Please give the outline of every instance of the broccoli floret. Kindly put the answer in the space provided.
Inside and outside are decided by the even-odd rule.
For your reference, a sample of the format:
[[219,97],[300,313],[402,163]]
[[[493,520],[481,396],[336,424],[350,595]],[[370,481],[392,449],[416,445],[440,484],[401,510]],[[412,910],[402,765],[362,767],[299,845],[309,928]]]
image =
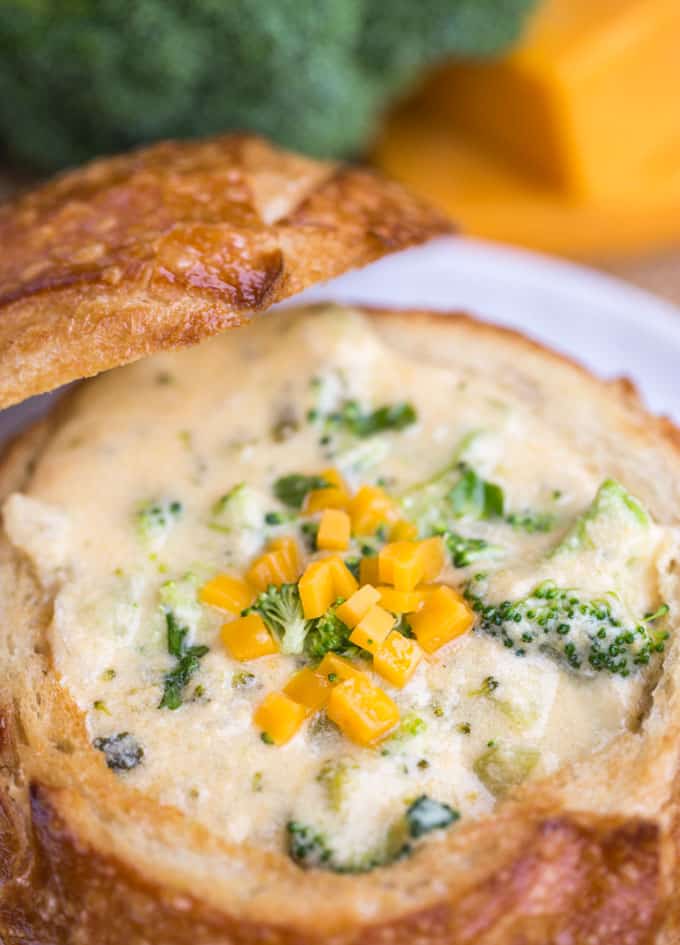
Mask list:
[[499,52],[515,39],[535,0],[407,0],[385,4],[375,0],[231,0],[227,3],[197,0],[189,4],[175,0],[80,0],[77,4],[6,0],[0,6],[0,125],[3,141],[16,156],[44,169],[76,163],[98,153],[109,153],[160,137],[205,135],[231,128],[249,128],[269,135],[284,144],[318,155],[356,154],[375,133],[377,121],[389,100],[403,93],[424,66],[448,55],[485,56]]
[[202,645],[187,646],[186,639],[189,633],[189,628],[180,624],[172,611],[166,613],[167,639],[167,647],[169,654],[176,658],[176,663],[172,670],[165,674],[163,681],[163,695],[158,707],[176,710],[182,705],[184,690],[189,681],[199,668],[201,658],[209,652],[209,647]]
[[176,500],[164,499],[159,499],[142,503],[137,508],[135,514],[135,522],[138,534],[143,541],[152,547],[156,547],[164,541],[169,531],[181,516],[183,510],[182,503]]
[[214,529],[228,533],[245,529],[258,530],[262,528],[264,522],[263,503],[262,498],[258,492],[245,483],[239,483],[218,499],[212,507],[210,526]]
[[413,840],[418,840],[430,832],[448,827],[459,819],[459,813],[446,804],[422,795],[409,805],[403,817],[398,820],[388,832],[384,842],[379,849],[371,850],[352,862],[339,862],[326,835],[310,826],[291,820],[287,825],[287,846],[290,857],[303,868],[320,868],[339,873],[362,873],[397,862],[413,852]]
[[476,775],[493,795],[498,798],[502,797],[514,787],[520,784],[527,779],[538,762],[541,754],[535,749],[524,747],[515,747],[492,744],[473,762],[473,769]]
[[496,558],[503,555],[504,551],[502,547],[491,543],[482,538],[467,537],[451,531],[439,531],[435,529],[434,534],[441,534],[451,558],[452,564],[457,568],[464,568],[480,560]]
[[479,617],[478,630],[498,639],[520,656],[533,648],[566,664],[572,670],[588,677],[602,670],[625,677],[647,665],[654,654],[663,651],[668,634],[662,629],[655,629],[653,624],[667,614],[667,608],[663,607],[632,626],[625,624],[623,614],[617,609],[617,596],[597,600],[582,598],[575,590],[561,588],[551,581],[544,581],[523,598],[515,601],[505,600],[498,604],[485,603],[484,576],[478,576],[466,585],[466,596]]
[[112,736],[94,738],[93,747],[103,752],[105,756],[107,765],[111,770],[126,771],[131,770],[141,763],[144,756],[144,751],[135,738],[127,732],[122,732]]
[[349,642],[351,630],[336,614],[335,605],[314,622],[305,643],[305,653],[308,658],[314,661],[321,660],[326,653],[331,651],[341,654],[346,657],[356,657],[360,655],[360,649]]
[[552,552],[553,556],[589,550],[602,546],[603,542],[613,543],[618,547],[622,546],[623,535],[638,535],[646,533],[650,524],[650,517],[639,501],[635,498],[619,483],[612,479],[607,479],[601,484],[593,501],[586,511],[577,519],[566,534]]
[[173,618],[180,624],[187,627],[191,631],[195,631],[201,619],[203,612],[196,593],[198,581],[195,575],[191,573],[187,573],[180,578],[166,581],[160,586],[159,597],[163,613],[172,612]]
[[298,655],[303,652],[306,638],[312,627],[312,622],[304,618],[297,585],[293,583],[278,585],[270,585],[246,611],[259,613],[270,632],[279,640],[282,652],[289,655]]
[[331,484],[321,476],[298,474],[294,473],[278,478],[273,485],[273,493],[279,501],[293,509],[300,509],[308,493],[314,490],[328,488]]
[[329,807],[336,813],[340,811],[347,795],[349,778],[350,774],[357,766],[344,759],[334,759],[324,762],[317,776],[316,780],[324,790]]
[[416,422],[417,416],[415,409],[410,403],[402,402],[382,406],[372,411],[364,411],[358,401],[351,399],[343,402],[339,409],[328,414],[323,418],[325,428],[329,431],[338,430],[360,438],[365,438],[387,431],[400,431]]
[[409,805],[405,815],[410,835],[414,840],[435,830],[443,829],[449,826],[460,818],[460,814],[447,804],[435,800],[423,794]]

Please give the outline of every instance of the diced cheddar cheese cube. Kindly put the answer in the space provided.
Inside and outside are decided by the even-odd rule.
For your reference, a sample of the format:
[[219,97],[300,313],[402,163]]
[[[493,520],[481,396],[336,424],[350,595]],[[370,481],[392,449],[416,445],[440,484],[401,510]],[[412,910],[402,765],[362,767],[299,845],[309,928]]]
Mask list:
[[322,479],[329,483],[331,487],[334,487],[343,491],[348,494],[349,490],[340,472],[337,468],[331,467],[323,470],[320,475]]
[[276,549],[267,551],[254,560],[246,574],[246,580],[261,592],[271,585],[280,586],[281,584],[294,582],[297,577],[296,570],[292,568],[289,556],[286,552],[280,549]]
[[311,514],[328,509],[344,509],[348,506],[350,498],[349,491],[346,484],[338,470],[334,468],[329,468],[322,471],[321,477],[330,485],[326,488],[311,490],[304,499],[303,510],[305,514]]
[[382,585],[375,589],[379,592],[380,603],[385,609],[395,614],[413,613],[424,603],[428,595],[428,591],[419,588],[409,591],[400,591],[393,587],[386,585]]
[[349,494],[341,489],[332,486],[327,488],[312,490],[306,495],[303,505],[303,511],[307,516],[326,509],[346,509],[350,500]]
[[328,717],[337,724],[344,734],[359,745],[368,746],[385,737],[399,723],[399,710],[391,698],[364,675],[344,680],[332,689],[327,708]]
[[350,642],[373,654],[385,640],[394,625],[394,616],[378,605],[373,605],[355,627],[349,638]]
[[320,522],[316,541],[318,549],[329,550],[344,550],[348,547],[350,540],[351,523],[348,514],[342,509],[326,508],[323,513]]
[[269,545],[269,550],[280,552],[285,560],[287,571],[290,576],[288,583],[294,582],[300,575],[302,568],[300,549],[296,540],[291,536],[282,536],[272,540]]
[[358,582],[343,560],[337,556],[325,558],[324,562],[330,570],[335,594],[335,598],[340,597],[347,599],[358,589]]
[[390,532],[390,540],[394,542],[399,541],[410,541],[418,539],[418,527],[413,523],[406,520],[399,520],[392,528]]
[[276,745],[282,745],[288,742],[300,728],[307,714],[304,706],[292,700],[289,696],[282,692],[270,692],[257,708],[254,714],[254,722],[265,737]]
[[331,685],[327,676],[306,666],[293,675],[284,688],[284,693],[295,702],[303,706],[310,712],[318,711],[325,706],[329,698]]
[[409,618],[410,625],[421,647],[428,653],[434,652],[452,640],[469,631],[474,623],[474,614],[462,596],[450,587],[443,586],[434,591],[419,611]]
[[424,540],[419,543],[419,553],[423,566],[424,571],[423,576],[423,582],[428,583],[436,580],[439,576],[444,566],[446,558],[444,543],[442,537],[432,537],[432,538]]
[[375,586],[379,583],[378,555],[370,555],[361,558],[359,569],[360,580],[360,584],[371,584]]
[[397,590],[406,591],[412,591],[423,578],[425,562],[420,550],[420,542],[401,541],[385,545],[379,553],[379,575],[382,583],[393,585]]
[[416,641],[405,637],[398,630],[392,630],[384,642],[374,654],[373,665],[375,671],[393,685],[397,687],[403,687],[411,679],[423,657],[422,649]]
[[317,673],[323,676],[333,685],[348,679],[360,676],[361,677],[366,676],[361,671],[357,669],[347,660],[332,652],[327,652],[324,656],[316,670]]
[[252,586],[244,579],[225,574],[218,574],[201,588],[199,595],[201,602],[218,608],[233,614],[238,615],[252,603],[256,593]]
[[395,505],[388,495],[380,487],[365,485],[360,488],[349,503],[348,510],[352,523],[352,532],[356,535],[372,535],[380,526],[394,521],[397,517]]
[[370,609],[374,605],[379,602],[380,596],[379,591],[370,584],[366,584],[355,592],[341,605],[337,608],[336,613],[339,618],[350,628],[354,628]]
[[260,615],[253,613],[236,619],[223,625],[221,629],[221,639],[232,657],[241,661],[249,660],[276,653],[279,649],[264,623]]
[[333,574],[329,564],[329,558],[308,564],[298,584],[298,589],[305,619],[314,619],[319,617],[327,611],[338,595],[335,590]]

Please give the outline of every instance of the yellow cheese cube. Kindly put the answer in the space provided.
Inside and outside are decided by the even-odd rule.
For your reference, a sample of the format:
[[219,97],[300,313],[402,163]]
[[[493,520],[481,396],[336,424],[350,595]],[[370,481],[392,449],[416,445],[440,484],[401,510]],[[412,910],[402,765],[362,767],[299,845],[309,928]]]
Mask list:
[[318,549],[329,550],[344,550],[348,547],[350,540],[351,523],[348,514],[342,509],[326,508],[323,513],[320,522],[316,541]]
[[436,580],[439,576],[444,566],[446,559],[446,555],[444,543],[442,537],[432,537],[432,538],[424,540],[419,543],[419,555],[423,565],[423,582],[428,583]]
[[317,512],[327,509],[346,509],[350,500],[349,494],[342,489],[331,487],[313,490],[306,495],[303,506],[303,512],[307,515],[311,515]]
[[341,490],[349,495],[349,490],[346,483],[338,469],[333,467],[324,469],[321,473],[321,478],[330,484],[330,486]]
[[347,599],[358,589],[358,582],[341,558],[337,556],[334,556],[323,559],[331,573],[335,596],[335,598],[340,597]]
[[359,570],[360,580],[360,584],[370,584],[376,586],[379,582],[379,564],[377,555],[369,555],[361,558]]
[[379,526],[395,521],[398,516],[393,502],[385,492],[378,487],[365,485],[360,488],[350,502],[348,508],[352,524],[352,530],[355,535],[373,535]]
[[341,605],[336,610],[337,615],[348,627],[353,628],[362,619],[372,606],[378,602],[380,598],[379,592],[371,584],[366,584],[354,593]]
[[418,539],[418,527],[413,523],[406,520],[400,520],[395,523],[390,532],[390,540],[394,542],[401,541],[410,541]]
[[324,656],[316,670],[317,673],[325,677],[333,685],[344,680],[360,676],[366,676],[362,672],[358,670],[347,660],[332,652],[327,652]]
[[349,638],[350,642],[374,654],[378,648],[385,640],[394,625],[394,616],[378,605],[374,605],[357,624]]
[[393,685],[401,688],[411,679],[423,657],[422,649],[415,640],[408,639],[396,630],[392,630],[385,641],[374,654],[373,665],[375,671]]
[[304,706],[294,701],[288,696],[281,692],[270,692],[256,709],[253,718],[256,726],[260,729],[265,740],[269,741],[276,745],[284,745],[296,734],[303,722],[307,713]]
[[293,675],[284,688],[283,692],[295,702],[303,706],[310,712],[318,711],[325,706],[329,698],[331,685],[327,676],[306,666]]
[[677,143],[680,139],[680,111],[677,100],[680,83],[680,4],[675,0],[544,0],[520,43],[503,59],[485,63],[461,64],[441,70],[427,91],[430,109],[439,110],[440,129],[449,115],[452,126],[487,146],[497,160],[512,164],[528,178],[574,198],[605,201],[620,200],[632,206],[669,183],[669,171],[677,165]]
[[412,591],[423,578],[425,566],[425,560],[420,551],[420,542],[401,541],[385,545],[379,553],[379,574],[381,583],[393,585],[398,591]]
[[424,603],[429,591],[419,588],[409,591],[399,591],[395,588],[387,585],[381,585],[376,589],[379,594],[380,602],[381,606],[392,613],[397,614],[411,613],[416,611]]
[[432,653],[452,640],[469,631],[474,623],[474,614],[462,596],[452,588],[443,586],[434,591],[419,611],[409,618],[409,623],[421,647],[428,653]]
[[319,617],[327,611],[338,595],[335,590],[333,575],[328,558],[320,561],[313,562],[308,565],[299,581],[298,587],[304,615],[306,619],[313,619]]
[[255,597],[255,591],[244,579],[225,574],[219,574],[201,587],[199,594],[200,602],[219,608],[237,616],[252,603]]
[[279,548],[264,553],[253,561],[246,574],[246,580],[261,592],[271,585],[280,586],[281,584],[295,582],[297,575],[292,567],[288,554]]
[[272,540],[269,545],[269,551],[279,551],[286,563],[286,566],[288,578],[287,583],[291,583],[297,580],[300,574],[302,569],[300,549],[296,540],[291,536],[282,536]]
[[252,613],[236,619],[223,625],[220,633],[221,639],[232,657],[241,661],[249,660],[278,652],[278,646],[272,637],[259,614]]
[[327,708],[328,717],[337,724],[344,734],[359,745],[368,746],[385,737],[399,723],[399,712],[395,703],[383,690],[373,685],[367,677],[362,676],[345,680],[332,689]]

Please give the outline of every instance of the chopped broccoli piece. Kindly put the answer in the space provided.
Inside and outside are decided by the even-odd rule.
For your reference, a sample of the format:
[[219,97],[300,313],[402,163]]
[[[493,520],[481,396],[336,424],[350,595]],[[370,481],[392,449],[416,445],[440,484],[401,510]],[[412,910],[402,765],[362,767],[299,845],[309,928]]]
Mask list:
[[333,852],[329,847],[324,835],[310,827],[294,821],[289,821],[286,826],[288,847],[288,852],[292,860],[304,868],[327,867],[333,856]]
[[581,598],[575,590],[561,588],[551,581],[544,581],[522,599],[492,604],[484,602],[484,576],[476,576],[467,586],[465,594],[479,618],[478,630],[498,639],[508,648],[520,655],[533,648],[566,664],[572,670],[588,677],[602,671],[625,677],[647,665],[654,654],[663,651],[667,633],[650,625],[665,615],[663,608],[650,618],[646,618],[632,626],[624,626],[624,616],[615,613],[616,597],[592,600]]
[[360,649],[349,642],[349,637],[352,631],[337,615],[335,608],[339,602],[337,603],[323,615],[313,622],[313,627],[308,634],[305,645],[305,653],[308,658],[314,661],[320,660],[328,652],[332,651],[348,657],[360,656]]
[[345,400],[338,410],[328,414],[323,418],[326,429],[330,431],[335,430],[346,432],[353,436],[360,438],[366,438],[387,431],[400,431],[416,422],[417,416],[415,409],[410,403],[402,402],[382,406],[372,411],[364,411],[357,400]]
[[154,546],[158,545],[166,538],[169,531],[182,514],[182,503],[176,500],[161,499],[146,502],[140,505],[135,512],[135,520],[138,534],[143,541]]
[[256,490],[244,483],[239,483],[222,496],[212,506],[210,528],[228,533],[245,529],[256,530],[261,529],[264,521],[263,504],[262,498]]
[[425,732],[427,728],[426,722],[414,712],[408,712],[402,719],[399,725],[388,741],[393,744],[410,739]]
[[333,759],[325,761],[318,774],[316,779],[323,788],[330,808],[334,812],[340,812],[347,794],[349,775],[357,766],[343,759]]
[[495,558],[503,555],[504,549],[498,545],[492,544],[484,539],[464,536],[456,532],[434,530],[436,534],[441,534],[451,558],[452,564],[457,568],[464,568],[480,560],[488,558]]
[[496,484],[486,481],[471,468],[462,462],[459,467],[462,474],[460,479],[447,495],[447,503],[454,518],[490,519],[503,516],[504,508],[504,494],[502,488]]
[[295,509],[300,509],[308,493],[313,490],[327,488],[331,485],[322,477],[315,475],[303,475],[294,473],[279,478],[274,482],[273,489],[274,494],[283,504]]
[[282,652],[289,655],[300,655],[305,647],[305,641],[312,627],[312,622],[304,618],[297,585],[290,583],[278,586],[271,585],[256,598],[255,602],[245,611],[259,613],[267,627],[280,642]]
[[195,631],[201,619],[203,612],[197,597],[197,589],[198,581],[196,576],[190,572],[177,579],[168,580],[161,585],[159,592],[160,602],[165,613],[171,612],[176,620],[191,631]]
[[413,853],[412,840],[417,840],[433,831],[446,828],[459,819],[460,815],[448,805],[422,795],[410,804],[403,817],[391,828],[379,849],[369,851],[358,859],[351,862],[339,862],[326,836],[315,828],[291,820],[287,825],[287,844],[290,857],[303,868],[321,868],[340,873],[362,873],[380,867],[389,865]]
[[422,795],[409,805],[405,815],[410,835],[414,840],[435,830],[443,829],[449,826],[460,818],[460,814],[448,805],[430,798],[426,795]]
[[[607,479],[601,485],[591,505],[574,523],[566,534],[552,552],[553,556],[580,551],[591,550],[602,545],[604,540],[614,541],[620,547],[623,534],[639,533],[647,530],[650,524],[649,515],[639,501],[635,498],[619,483],[612,479]],[[614,536],[610,536],[598,534],[612,525],[616,527]]]
[[181,626],[173,613],[169,611],[166,615],[167,635],[167,645],[168,651],[177,661],[173,669],[165,674],[163,682],[164,689],[162,697],[158,707],[176,710],[182,705],[184,689],[201,664],[200,660],[209,650],[208,646],[200,645],[187,647],[186,640],[189,631],[187,627]]
[[527,779],[538,762],[540,754],[536,749],[530,748],[504,746],[493,743],[474,761],[473,768],[475,773],[489,791],[497,798],[503,797],[514,787],[520,784]]
[[122,732],[112,736],[94,738],[93,746],[104,753],[107,765],[112,770],[126,771],[134,768],[141,763],[144,756],[144,751],[135,738],[127,732]]
[[543,533],[550,531],[555,526],[555,517],[551,513],[532,511],[525,511],[521,513],[513,512],[506,515],[505,521],[515,529],[519,531],[523,531],[528,534]]
[[257,679],[255,675],[248,671],[239,671],[233,674],[231,681],[232,688],[237,689],[246,689],[253,688],[257,683]]

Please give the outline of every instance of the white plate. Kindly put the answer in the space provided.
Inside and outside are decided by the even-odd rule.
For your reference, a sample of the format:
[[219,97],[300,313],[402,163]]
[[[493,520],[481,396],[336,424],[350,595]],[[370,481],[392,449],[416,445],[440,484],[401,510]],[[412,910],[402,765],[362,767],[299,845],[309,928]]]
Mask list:
[[[451,310],[462,309],[486,320],[513,327],[577,359],[604,378],[624,374],[635,380],[651,410],[668,414],[680,423],[680,309],[615,279],[578,266],[536,254],[479,241],[459,238],[441,240],[420,248],[393,255],[377,263],[307,291],[292,302],[324,299]],[[53,398],[46,395],[0,413],[0,442],[47,409]]]

